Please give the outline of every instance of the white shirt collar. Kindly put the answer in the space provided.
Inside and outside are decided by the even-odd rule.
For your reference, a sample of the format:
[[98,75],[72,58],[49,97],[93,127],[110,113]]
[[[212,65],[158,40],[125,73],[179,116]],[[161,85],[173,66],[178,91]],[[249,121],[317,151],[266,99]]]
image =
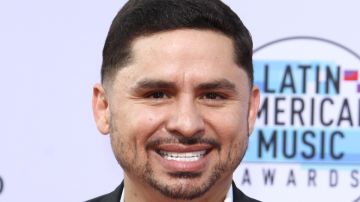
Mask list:
[[[232,183],[229,189],[225,198],[224,202],[233,202],[233,190]],[[124,189],[126,188],[123,188],[121,196],[120,202],[124,202]]]

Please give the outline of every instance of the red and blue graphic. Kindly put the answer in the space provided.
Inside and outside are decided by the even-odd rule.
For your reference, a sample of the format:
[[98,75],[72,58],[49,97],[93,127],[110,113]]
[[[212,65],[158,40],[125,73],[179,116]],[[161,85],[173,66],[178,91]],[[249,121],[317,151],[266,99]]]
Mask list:
[[[359,74],[358,70],[351,70],[348,69],[344,70],[343,80],[345,81],[349,81],[358,82],[359,78]],[[357,83],[356,91],[359,93],[360,93],[360,83]]]
[[358,71],[354,70],[345,70],[344,73],[344,80],[347,81],[357,81],[358,79]]

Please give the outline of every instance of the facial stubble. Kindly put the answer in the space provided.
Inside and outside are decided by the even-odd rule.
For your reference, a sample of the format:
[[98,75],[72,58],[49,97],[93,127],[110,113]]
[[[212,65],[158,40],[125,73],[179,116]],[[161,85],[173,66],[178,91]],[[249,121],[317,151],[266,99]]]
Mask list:
[[[125,138],[111,118],[110,125],[110,131],[111,143],[114,154],[118,162],[127,175],[140,179],[142,183],[145,183],[149,185],[155,190],[159,192],[163,195],[171,199],[180,200],[191,200],[202,196],[210,190],[221,178],[226,173],[233,173],[234,171],[240,163],[246,151],[248,143],[248,136],[245,139],[239,138],[239,141],[229,146],[227,158],[225,161],[220,161],[215,165],[213,167],[210,175],[200,186],[194,186],[190,183],[183,183],[179,182],[174,184],[169,183],[158,180],[149,161],[146,161],[144,166],[138,163],[137,158],[138,155],[136,145],[130,145],[126,142]],[[187,180],[195,180],[200,179],[204,173],[180,172],[175,173],[167,173],[168,177],[170,177],[172,182]],[[212,152],[218,152],[220,157],[221,147]],[[233,152],[231,151],[241,150],[241,153]],[[248,126],[246,133],[249,132]]]

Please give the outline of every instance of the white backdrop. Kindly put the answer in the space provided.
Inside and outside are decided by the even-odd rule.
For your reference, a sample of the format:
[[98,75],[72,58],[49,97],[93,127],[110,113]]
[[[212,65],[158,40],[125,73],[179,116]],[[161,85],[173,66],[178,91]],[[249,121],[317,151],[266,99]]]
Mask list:
[[[82,201],[112,191],[122,179],[122,172],[112,155],[108,136],[102,136],[97,131],[92,117],[91,106],[92,85],[99,80],[102,47],[111,21],[124,2],[111,0],[107,1],[63,0],[48,1],[42,0],[27,1],[23,0],[2,0],[0,4],[0,85],[1,89],[0,104],[0,183],[0,201],[70,201]],[[225,0],[239,15],[252,34],[255,48],[279,38],[297,35],[317,36],[339,42],[360,54],[359,0],[342,1],[312,0],[292,1],[281,0],[263,1],[239,0]],[[288,197],[293,197],[299,201],[327,194],[328,189],[315,189],[305,193],[314,197],[305,196],[297,189],[288,190],[287,194],[278,191],[285,187],[271,187],[263,194],[264,186],[255,184],[244,187],[245,192],[254,197],[266,201],[291,201],[280,197],[284,194]],[[360,197],[360,186],[356,190]],[[241,169],[237,175],[242,175]],[[352,198],[356,201],[356,194]]]

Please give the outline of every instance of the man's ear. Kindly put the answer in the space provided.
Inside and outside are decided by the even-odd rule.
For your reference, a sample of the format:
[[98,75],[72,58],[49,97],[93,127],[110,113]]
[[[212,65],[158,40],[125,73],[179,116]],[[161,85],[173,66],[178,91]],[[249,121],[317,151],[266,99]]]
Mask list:
[[248,119],[248,123],[249,135],[251,134],[254,128],[254,126],[256,119],[259,106],[260,98],[260,92],[257,86],[253,86],[253,87],[250,94],[250,98]]
[[110,113],[108,101],[105,91],[105,90],[101,84],[95,84],[93,88],[92,107],[95,120],[98,130],[104,135],[109,133],[110,123]]

